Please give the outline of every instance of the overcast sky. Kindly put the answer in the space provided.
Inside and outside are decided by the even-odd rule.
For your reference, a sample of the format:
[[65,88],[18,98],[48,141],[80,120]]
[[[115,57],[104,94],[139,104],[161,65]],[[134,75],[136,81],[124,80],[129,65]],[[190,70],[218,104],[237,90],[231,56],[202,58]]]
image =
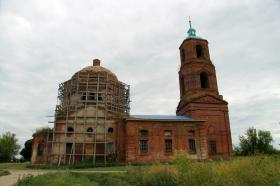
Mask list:
[[188,26],[187,17],[192,16],[193,25],[198,35],[208,40],[212,62],[216,67],[219,91],[229,103],[229,110],[232,133],[233,143],[237,144],[239,135],[243,134],[248,127],[253,126],[258,129],[268,130],[272,132],[275,147],[279,148],[280,138],[280,27],[280,0],[274,0],[206,0],[143,0],[139,1],[127,0],[47,0],[0,0],[0,134],[9,131],[16,133],[21,145],[30,138],[35,129],[49,125],[47,121],[53,119],[45,117],[54,114],[56,102],[58,84],[70,78],[77,71],[84,67],[92,64],[92,59],[97,58],[101,59],[101,65],[113,71],[118,77],[120,81],[131,85],[131,114],[163,114],[174,115],[179,99],[178,71],[179,67],[179,52],[178,48],[187,35]]

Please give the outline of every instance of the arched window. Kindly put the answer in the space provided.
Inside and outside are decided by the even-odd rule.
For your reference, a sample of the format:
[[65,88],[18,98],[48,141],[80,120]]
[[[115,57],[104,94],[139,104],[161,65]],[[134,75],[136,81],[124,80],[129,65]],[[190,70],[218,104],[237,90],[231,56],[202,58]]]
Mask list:
[[108,127],[108,133],[111,134],[115,131],[114,130],[111,126],[109,129]]
[[87,130],[88,133],[93,133],[93,130],[90,126]]
[[205,72],[201,72],[200,75],[201,88],[209,88],[210,86],[209,85],[209,81],[208,74]]
[[196,50],[197,58],[199,58],[203,57],[203,47],[200,45],[196,45]]

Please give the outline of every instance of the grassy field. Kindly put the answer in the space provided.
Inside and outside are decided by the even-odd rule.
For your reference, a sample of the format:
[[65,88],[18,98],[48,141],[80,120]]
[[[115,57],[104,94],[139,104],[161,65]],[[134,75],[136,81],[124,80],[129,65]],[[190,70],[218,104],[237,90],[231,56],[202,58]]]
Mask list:
[[[186,156],[182,154],[178,154],[174,164],[156,164],[148,166],[120,166],[128,171],[125,173],[77,173],[70,172],[50,173],[34,177],[34,176],[25,177],[17,183],[18,186],[33,185],[38,185],[42,186],[47,185],[57,185],[61,186],[74,185],[79,185],[83,186],[92,185],[106,186],[110,185],[117,186],[124,186],[128,185],[141,186],[179,186],[212,185],[225,186],[255,185],[253,186],[262,185],[280,185],[280,156],[266,156],[244,157],[235,158],[231,160],[219,161],[211,161],[202,162],[192,161],[186,158]],[[111,170],[111,168],[106,167],[107,170]]]

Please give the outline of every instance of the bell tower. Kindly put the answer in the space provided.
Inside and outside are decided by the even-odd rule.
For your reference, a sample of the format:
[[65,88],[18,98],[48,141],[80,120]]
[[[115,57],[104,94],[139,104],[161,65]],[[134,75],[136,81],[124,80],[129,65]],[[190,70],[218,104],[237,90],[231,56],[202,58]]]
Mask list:
[[179,72],[180,98],[176,113],[179,115],[189,116],[195,119],[205,120],[205,128],[204,128],[207,140],[208,156],[209,158],[224,157],[228,157],[232,156],[232,147],[231,136],[228,112],[228,104],[219,93],[218,88],[215,67],[211,61],[208,46],[208,41],[196,35],[196,31],[192,26],[191,21],[189,21],[189,25],[188,36],[182,43],[179,48],[180,52],[180,59],[181,63]]

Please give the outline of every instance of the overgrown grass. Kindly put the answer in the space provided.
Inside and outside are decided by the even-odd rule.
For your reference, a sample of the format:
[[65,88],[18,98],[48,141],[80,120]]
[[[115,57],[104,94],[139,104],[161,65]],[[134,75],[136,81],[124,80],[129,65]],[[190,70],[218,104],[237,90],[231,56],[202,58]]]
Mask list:
[[86,170],[105,171],[109,170],[110,171],[127,171],[132,169],[137,166],[145,167],[153,165],[150,163],[136,163],[132,164],[120,163],[106,163],[108,164],[100,163],[95,164],[89,163],[77,163],[75,164],[69,164],[71,165],[66,164],[62,164],[59,166],[56,164],[28,164],[27,163],[26,168],[31,169],[39,169],[62,170],[66,170],[81,169]]
[[23,179],[17,184],[18,186],[30,184],[28,185],[38,185],[43,186],[45,182],[49,185],[55,185],[55,183],[59,183],[61,185],[74,185],[79,183],[81,185],[97,185],[101,186],[105,185],[124,186],[128,185],[141,186],[189,186],[204,185],[233,186],[270,185],[280,185],[280,156],[266,156],[242,157],[231,160],[207,162],[199,162],[188,159],[184,153],[178,153],[177,157],[173,164],[165,164],[161,163],[148,166],[130,166],[127,173],[55,173],[57,174],[50,173],[36,177],[28,177]]
[[[275,156],[266,156],[246,157],[235,159],[228,161],[199,162],[198,162],[187,159],[185,155],[179,152],[174,165],[154,165],[148,170],[140,170],[134,172],[137,178],[139,185],[151,186],[170,185],[190,186],[197,185],[224,185],[228,186],[251,185],[280,185],[280,158]],[[160,181],[164,179],[164,183]]]
[[83,175],[79,175],[77,176],[70,173],[47,173],[47,174],[36,176],[30,176],[32,175],[26,176],[22,179],[18,180],[18,182],[14,185],[17,186],[71,186],[88,186],[93,185],[87,177]]
[[56,164],[30,164],[26,165],[27,168],[34,169],[88,169],[93,168],[108,167],[112,168],[113,167],[123,167],[127,165],[124,163],[106,163],[108,164],[100,163],[93,164],[91,163],[77,163],[75,164],[69,164],[71,165],[66,164],[62,164],[59,166]]
[[26,167],[29,163],[30,162],[27,162],[23,163],[0,163],[0,169],[25,169],[28,167]]
[[9,171],[5,170],[0,170],[0,177],[3,176],[9,175],[11,173]]

